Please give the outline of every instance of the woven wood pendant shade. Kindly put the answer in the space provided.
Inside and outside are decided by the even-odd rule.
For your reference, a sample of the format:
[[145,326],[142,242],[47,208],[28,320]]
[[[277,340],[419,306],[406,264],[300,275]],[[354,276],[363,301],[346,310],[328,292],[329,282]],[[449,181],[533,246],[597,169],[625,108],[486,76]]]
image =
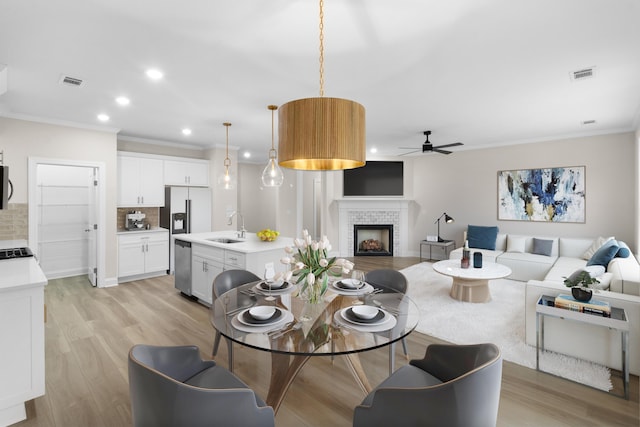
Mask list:
[[350,169],[364,166],[366,158],[365,108],[359,103],[345,99],[324,97],[293,100],[279,107],[279,129],[278,160],[280,166],[293,169],[306,170],[333,170]]

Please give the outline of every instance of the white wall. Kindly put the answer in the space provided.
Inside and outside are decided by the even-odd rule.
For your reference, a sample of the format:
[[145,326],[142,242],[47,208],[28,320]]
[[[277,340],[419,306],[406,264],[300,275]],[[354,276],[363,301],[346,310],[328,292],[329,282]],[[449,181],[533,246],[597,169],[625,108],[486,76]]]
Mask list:
[[[405,198],[415,201],[409,205],[410,239],[409,248],[413,255],[419,254],[419,242],[429,234],[436,234],[435,220],[445,211],[454,218],[455,224],[441,224],[441,236],[457,240],[458,245],[462,244],[462,234],[468,225],[498,225],[501,232],[557,236],[595,237],[601,235],[613,235],[626,242],[635,250],[638,246],[636,211],[638,187],[636,138],[632,132],[543,142],[487,149],[458,151],[448,156],[432,154],[405,159]],[[501,170],[539,168],[586,165],[586,222],[582,224],[503,221],[497,221],[497,173]],[[331,201],[342,197],[342,176],[340,172],[326,173],[328,190],[329,214],[325,221],[325,229],[331,241],[337,242],[338,216],[336,204]]]
[[117,277],[116,207],[117,176],[117,143],[115,133],[95,131],[0,117],[0,150],[4,150],[4,164],[9,166],[11,178],[14,185],[14,193],[11,203],[28,203],[28,157],[35,157],[81,161],[104,162],[107,170],[105,187],[106,197],[105,216],[106,220],[105,263],[105,277],[107,281]]
[[269,228],[279,231],[282,236],[296,237],[301,235],[302,228],[312,229],[312,210],[313,180],[321,176],[319,172],[296,171],[291,169],[283,168],[285,178],[282,186],[278,188],[263,187],[261,181],[261,175],[265,165],[244,163],[239,165],[238,207],[245,216],[245,224],[247,229],[253,233],[264,228]]

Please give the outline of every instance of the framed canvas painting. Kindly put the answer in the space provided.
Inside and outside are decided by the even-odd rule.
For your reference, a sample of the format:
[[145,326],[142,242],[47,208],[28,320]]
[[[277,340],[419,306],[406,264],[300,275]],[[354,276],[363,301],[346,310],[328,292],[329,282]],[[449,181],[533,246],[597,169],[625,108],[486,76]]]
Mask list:
[[585,223],[585,166],[576,166],[572,167],[563,167],[501,171],[498,172],[498,220],[507,220],[549,222],[580,223]]

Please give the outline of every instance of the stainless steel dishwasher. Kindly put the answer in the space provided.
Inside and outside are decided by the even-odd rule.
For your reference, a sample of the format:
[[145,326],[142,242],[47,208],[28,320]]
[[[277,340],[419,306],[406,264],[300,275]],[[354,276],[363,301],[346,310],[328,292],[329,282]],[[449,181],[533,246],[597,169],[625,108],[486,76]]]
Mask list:
[[174,247],[175,261],[175,288],[179,290],[184,294],[190,296],[192,295],[191,288],[192,273],[191,260],[191,242],[182,241],[176,238]]

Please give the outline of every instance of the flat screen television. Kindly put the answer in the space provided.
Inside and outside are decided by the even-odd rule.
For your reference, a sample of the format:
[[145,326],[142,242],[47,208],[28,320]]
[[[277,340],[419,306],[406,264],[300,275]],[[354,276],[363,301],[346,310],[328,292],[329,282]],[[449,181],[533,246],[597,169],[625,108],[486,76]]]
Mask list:
[[347,197],[354,196],[403,196],[403,170],[404,163],[401,161],[367,161],[364,167],[352,169],[343,170],[343,196]]

